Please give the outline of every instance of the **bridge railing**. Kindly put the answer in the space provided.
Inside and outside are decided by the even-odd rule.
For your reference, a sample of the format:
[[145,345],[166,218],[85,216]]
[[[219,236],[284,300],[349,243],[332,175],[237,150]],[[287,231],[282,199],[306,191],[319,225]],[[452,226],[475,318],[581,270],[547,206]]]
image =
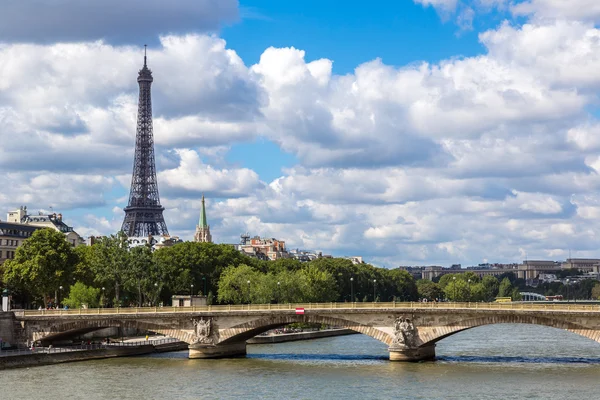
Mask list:
[[253,304],[196,306],[188,307],[123,307],[115,308],[39,310],[23,310],[21,315],[28,316],[93,315],[110,315],[164,313],[216,312],[241,311],[257,311],[288,310],[294,313],[296,309],[313,310],[331,310],[335,309],[346,310],[379,309],[470,309],[493,310],[536,310],[541,311],[545,310],[566,311],[591,311],[600,312],[600,305],[570,303],[542,304],[530,303],[478,303],[430,302],[345,302],[343,303],[308,303],[286,304]]

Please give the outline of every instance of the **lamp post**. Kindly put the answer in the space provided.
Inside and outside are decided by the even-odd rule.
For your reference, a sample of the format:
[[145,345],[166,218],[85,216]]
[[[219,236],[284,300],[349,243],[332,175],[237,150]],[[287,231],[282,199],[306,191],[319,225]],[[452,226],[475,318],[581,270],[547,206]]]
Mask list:
[[105,287],[100,288],[102,289],[102,295],[101,308],[105,307],[104,306],[105,300]]
[[566,282],[566,292],[567,302],[569,302],[569,280],[567,277]]
[[277,303],[278,305],[281,301],[280,294],[281,294],[280,289],[280,283],[278,280],[277,285]]
[[351,286],[351,302],[353,303],[355,301],[354,292],[354,285],[353,287],[354,278],[352,277],[350,278]]
[[454,275],[453,280],[453,291],[454,297],[453,295],[454,299],[453,299],[456,303],[456,278]]
[[373,279],[374,287],[374,295],[373,302],[377,301],[376,300],[376,279]]
[[203,295],[207,297],[207,283],[206,278],[204,275],[202,278],[204,286],[204,291]]
[[250,304],[250,282],[251,284],[250,280],[247,281],[248,287],[248,304]]
[[468,302],[471,302],[471,279],[468,279],[468,285],[469,291]]
[[190,306],[193,306],[193,292],[194,284],[191,284],[190,287]]
[[155,296],[154,305],[156,308],[158,297],[158,283],[154,283],[155,292]]
[[60,299],[62,298],[62,294],[63,286],[61,286],[63,285],[59,286],[59,296],[57,300],[57,308],[60,307],[61,302]]

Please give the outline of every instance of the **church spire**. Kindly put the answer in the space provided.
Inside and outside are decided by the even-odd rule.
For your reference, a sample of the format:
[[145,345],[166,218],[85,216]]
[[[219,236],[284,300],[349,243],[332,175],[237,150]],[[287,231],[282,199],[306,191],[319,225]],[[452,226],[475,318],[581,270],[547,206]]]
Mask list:
[[202,195],[201,210],[199,219],[198,223],[194,237],[194,241],[199,242],[207,242],[212,243],[212,237],[210,231],[210,227],[207,222],[205,204],[205,200],[204,195]]
[[201,211],[198,225],[203,228],[204,228],[208,227],[206,215],[205,204],[205,198],[203,194],[202,196],[202,200]]

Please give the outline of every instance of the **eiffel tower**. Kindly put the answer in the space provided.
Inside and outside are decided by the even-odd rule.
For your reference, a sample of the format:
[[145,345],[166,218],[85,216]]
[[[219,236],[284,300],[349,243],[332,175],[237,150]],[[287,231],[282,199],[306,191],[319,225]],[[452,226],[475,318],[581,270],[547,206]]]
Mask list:
[[139,98],[135,153],[134,159],[132,180],[128,205],[125,209],[125,217],[121,229],[128,237],[145,237],[159,235],[168,235],[167,227],[163,217],[164,208],[160,203],[156,174],[154,151],[151,93],[151,85],[153,81],[152,72],[147,66],[146,48],[145,50],[144,59],[144,66],[140,71],[137,79],[139,86]]

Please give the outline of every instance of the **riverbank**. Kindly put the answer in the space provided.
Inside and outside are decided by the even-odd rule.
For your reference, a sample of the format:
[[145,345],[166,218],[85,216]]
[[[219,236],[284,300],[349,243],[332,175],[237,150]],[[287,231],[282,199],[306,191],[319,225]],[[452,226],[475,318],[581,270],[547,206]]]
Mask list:
[[19,355],[4,356],[0,357],[0,370],[18,368],[23,368],[64,363],[118,357],[133,356],[147,354],[155,352],[155,346],[151,344],[145,344],[136,346],[119,346],[102,348],[87,350],[61,351],[30,353]]
[[260,335],[250,339],[245,343],[250,344],[257,344],[280,343],[303,340],[309,340],[328,337],[356,334],[359,332],[348,329],[328,329],[324,330],[306,332],[286,333],[266,335]]

